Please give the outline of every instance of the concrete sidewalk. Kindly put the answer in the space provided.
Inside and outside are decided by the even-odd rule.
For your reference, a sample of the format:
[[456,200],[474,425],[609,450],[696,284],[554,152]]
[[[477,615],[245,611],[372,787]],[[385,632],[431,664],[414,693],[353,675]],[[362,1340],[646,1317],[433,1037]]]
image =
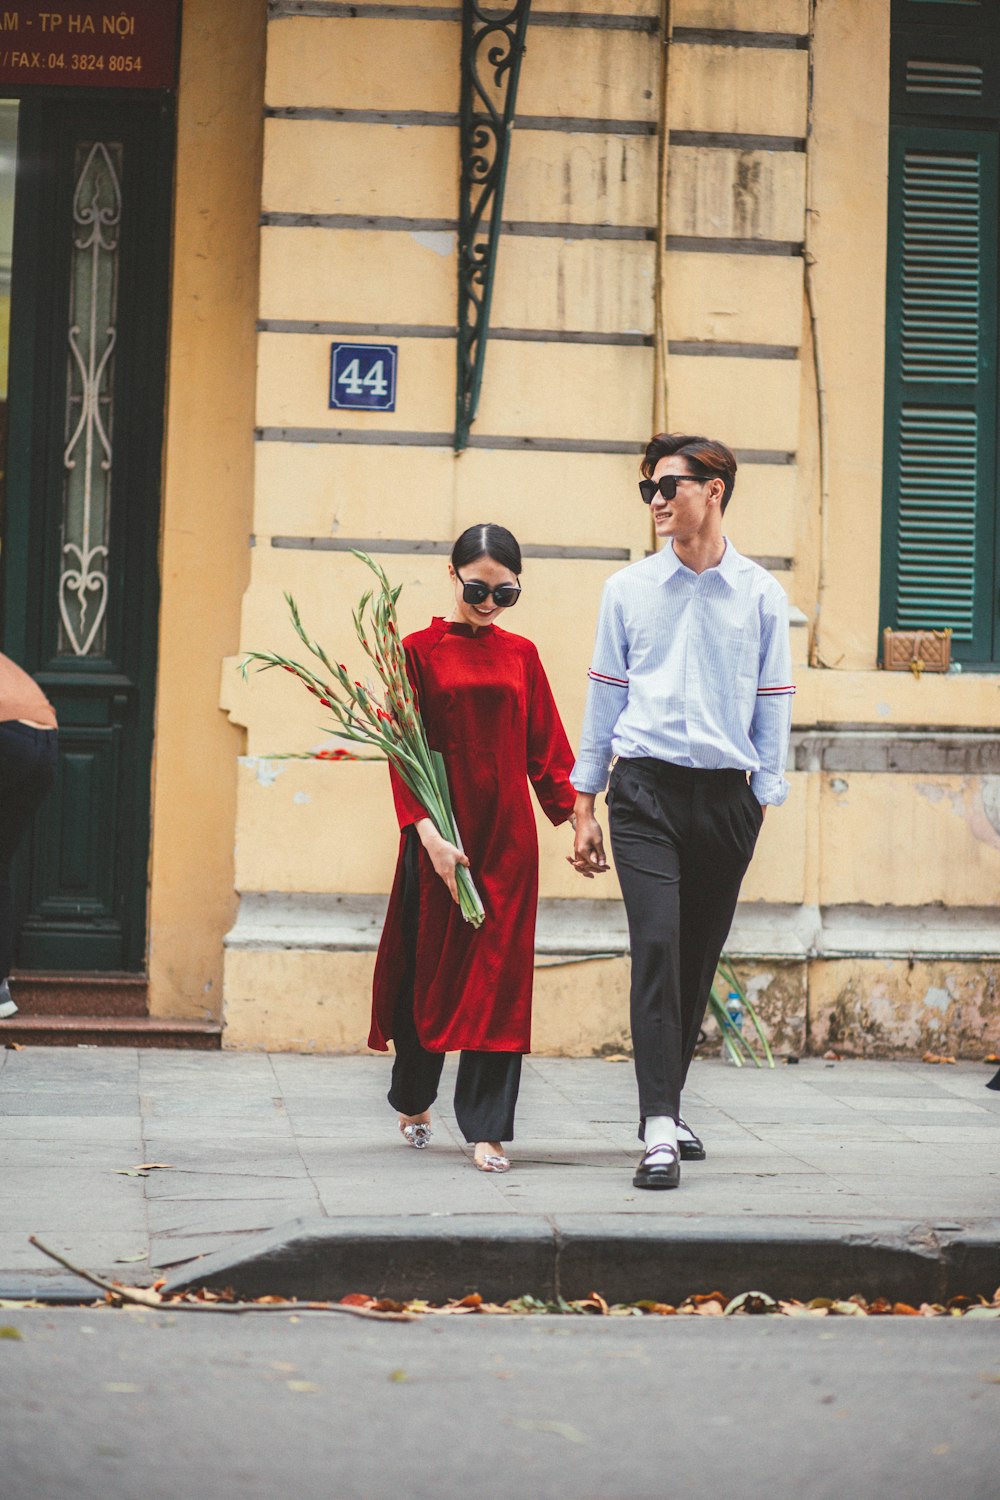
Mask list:
[[[132,1283],[205,1255],[183,1275],[265,1291],[319,1295],[341,1290],[389,1290],[410,1276],[425,1290],[449,1278],[540,1292],[573,1263],[573,1276],[612,1294],[612,1283],[673,1271],[668,1290],[682,1277],[729,1279],[740,1291],[769,1269],[782,1296],[840,1291],[821,1280],[857,1277],[848,1290],[861,1290],[866,1253],[873,1277],[896,1277],[895,1295],[952,1287],[956,1277],[1000,1284],[1000,1095],[985,1090],[989,1067],[807,1060],[767,1072],[696,1061],[685,1098],[685,1116],[706,1142],[708,1161],[685,1166],[679,1192],[636,1192],[630,1178],[638,1155],[632,1066],[598,1060],[526,1059],[512,1172],[500,1178],[475,1172],[450,1110],[454,1060],[447,1064],[432,1146],[419,1154],[403,1146],[386,1102],[387,1058],[42,1048],[0,1052],[0,1296],[69,1282],[26,1241],[33,1232],[77,1263]],[[167,1163],[143,1175],[122,1175],[145,1163]],[[631,1295],[664,1295],[645,1283]]]

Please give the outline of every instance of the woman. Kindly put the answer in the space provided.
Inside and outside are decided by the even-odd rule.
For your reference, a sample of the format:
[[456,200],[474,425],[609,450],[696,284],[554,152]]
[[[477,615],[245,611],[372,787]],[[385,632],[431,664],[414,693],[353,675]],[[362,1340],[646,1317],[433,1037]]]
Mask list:
[[[469,527],[454,545],[448,570],[455,594],[451,613],[405,639],[408,665],[431,747],[444,755],[454,810],[466,854],[439,835],[425,810],[394,772],[392,784],[402,834],[398,864],[376,965],[370,1046],[384,1051],[392,1038],[396,1051],[389,1097],[408,1145],[422,1149],[431,1137],[430,1114],[447,1050],[461,1050],[455,1097],[456,1117],[480,1170],[501,1173],[511,1166],[502,1144],[511,1139],[523,1052],[529,1051],[538,873],[537,836],[527,782],[531,781],[542,808],[555,826],[571,818],[575,794],[568,778],[574,758],[535,648],[528,640],[498,628],[496,621],[520,596],[521,553],[514,536],[500,525]],[[486,920],[478,930],[463,920],[457,904],[456,868],[468,864],[485,907]]]
[[56,779],[57,729],[55,711],[33,679],[11,660],[0,653],[0,1021],[15,1016],[18,1008],[10,994],[8,978],[12,964],[15,935],[11,870],[14,855],[28,831],[34,815]]

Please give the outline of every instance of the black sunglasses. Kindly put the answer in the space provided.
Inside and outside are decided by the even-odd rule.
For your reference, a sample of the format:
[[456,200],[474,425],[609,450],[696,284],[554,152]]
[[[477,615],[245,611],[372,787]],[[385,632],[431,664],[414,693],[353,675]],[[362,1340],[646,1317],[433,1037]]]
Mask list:
[[675,499],[678,483],[686,480],[690,480],[697,483],[707,483],[710,476],[703,476],[687,474],[676,475],[669,474],[662,476],[659,480],[645,479],[639,481],[640,494],[645,504],[650,505],[657,492],[666,500]]
[[482,605],[491,595],[498,608],[511,608],[517,603],[522,591],[519,585],[503,583],[492,589],[482,581],[474,580],[466,582],[456,570],[456,576],[463,585],[463,598],[466,603],[473,605]]

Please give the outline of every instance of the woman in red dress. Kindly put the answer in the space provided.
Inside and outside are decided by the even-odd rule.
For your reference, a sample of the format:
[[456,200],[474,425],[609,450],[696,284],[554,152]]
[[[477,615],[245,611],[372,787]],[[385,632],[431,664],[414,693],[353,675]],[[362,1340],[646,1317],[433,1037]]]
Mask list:
[[[401,833],[398,863],[375,971],[370,1046],[385,1051],[391,1038],[396,1050],[389,1097],[408,1145],[423,1148],[431,1137],[430,1116],[447,1050],[461,1050],[455,1096],[456,1117],[481,1171],[506,1171],[510,1164],[502,1145],[511,1138],[523,1054],[529,1050],[538,878],[537,834],[527,781],[554,825],[570,820],[576,795],[569,779],[574,758],[536,649],[528,640],[497,627],[496,620],[520,596],[521,553],[514,536],[496,524],[472,526],[455,543],[448,568],[456,599],[450,614],[404,640],[408,667],[431,747],[443,753],[463,852],[439,836],[425,810],[395,773],[391,779]],[[485,923],[477,929],[463,919],[457,904],[456,866],[468,864],[485,908]]]

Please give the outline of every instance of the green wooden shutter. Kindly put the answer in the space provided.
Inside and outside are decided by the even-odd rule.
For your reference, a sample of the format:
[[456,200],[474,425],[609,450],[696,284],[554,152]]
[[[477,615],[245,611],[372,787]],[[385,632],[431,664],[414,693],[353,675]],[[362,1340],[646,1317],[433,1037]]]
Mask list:
[[[971,665],[992,663],[1000,651],[996,600],[997,232],[998,170],[995,88],[1000,68],[985,68],[981,44],[984,19],[997,26],[977,5],[964,8],[973,21],[966,29],[939,26],[941,13],[963,8],[924,0],[896,0],[893,11],[893,121],[890,147],[882,622],[897,628],[952,628],[954,657]],[[934,25],[899,26],[917,11],[933,17]]]

